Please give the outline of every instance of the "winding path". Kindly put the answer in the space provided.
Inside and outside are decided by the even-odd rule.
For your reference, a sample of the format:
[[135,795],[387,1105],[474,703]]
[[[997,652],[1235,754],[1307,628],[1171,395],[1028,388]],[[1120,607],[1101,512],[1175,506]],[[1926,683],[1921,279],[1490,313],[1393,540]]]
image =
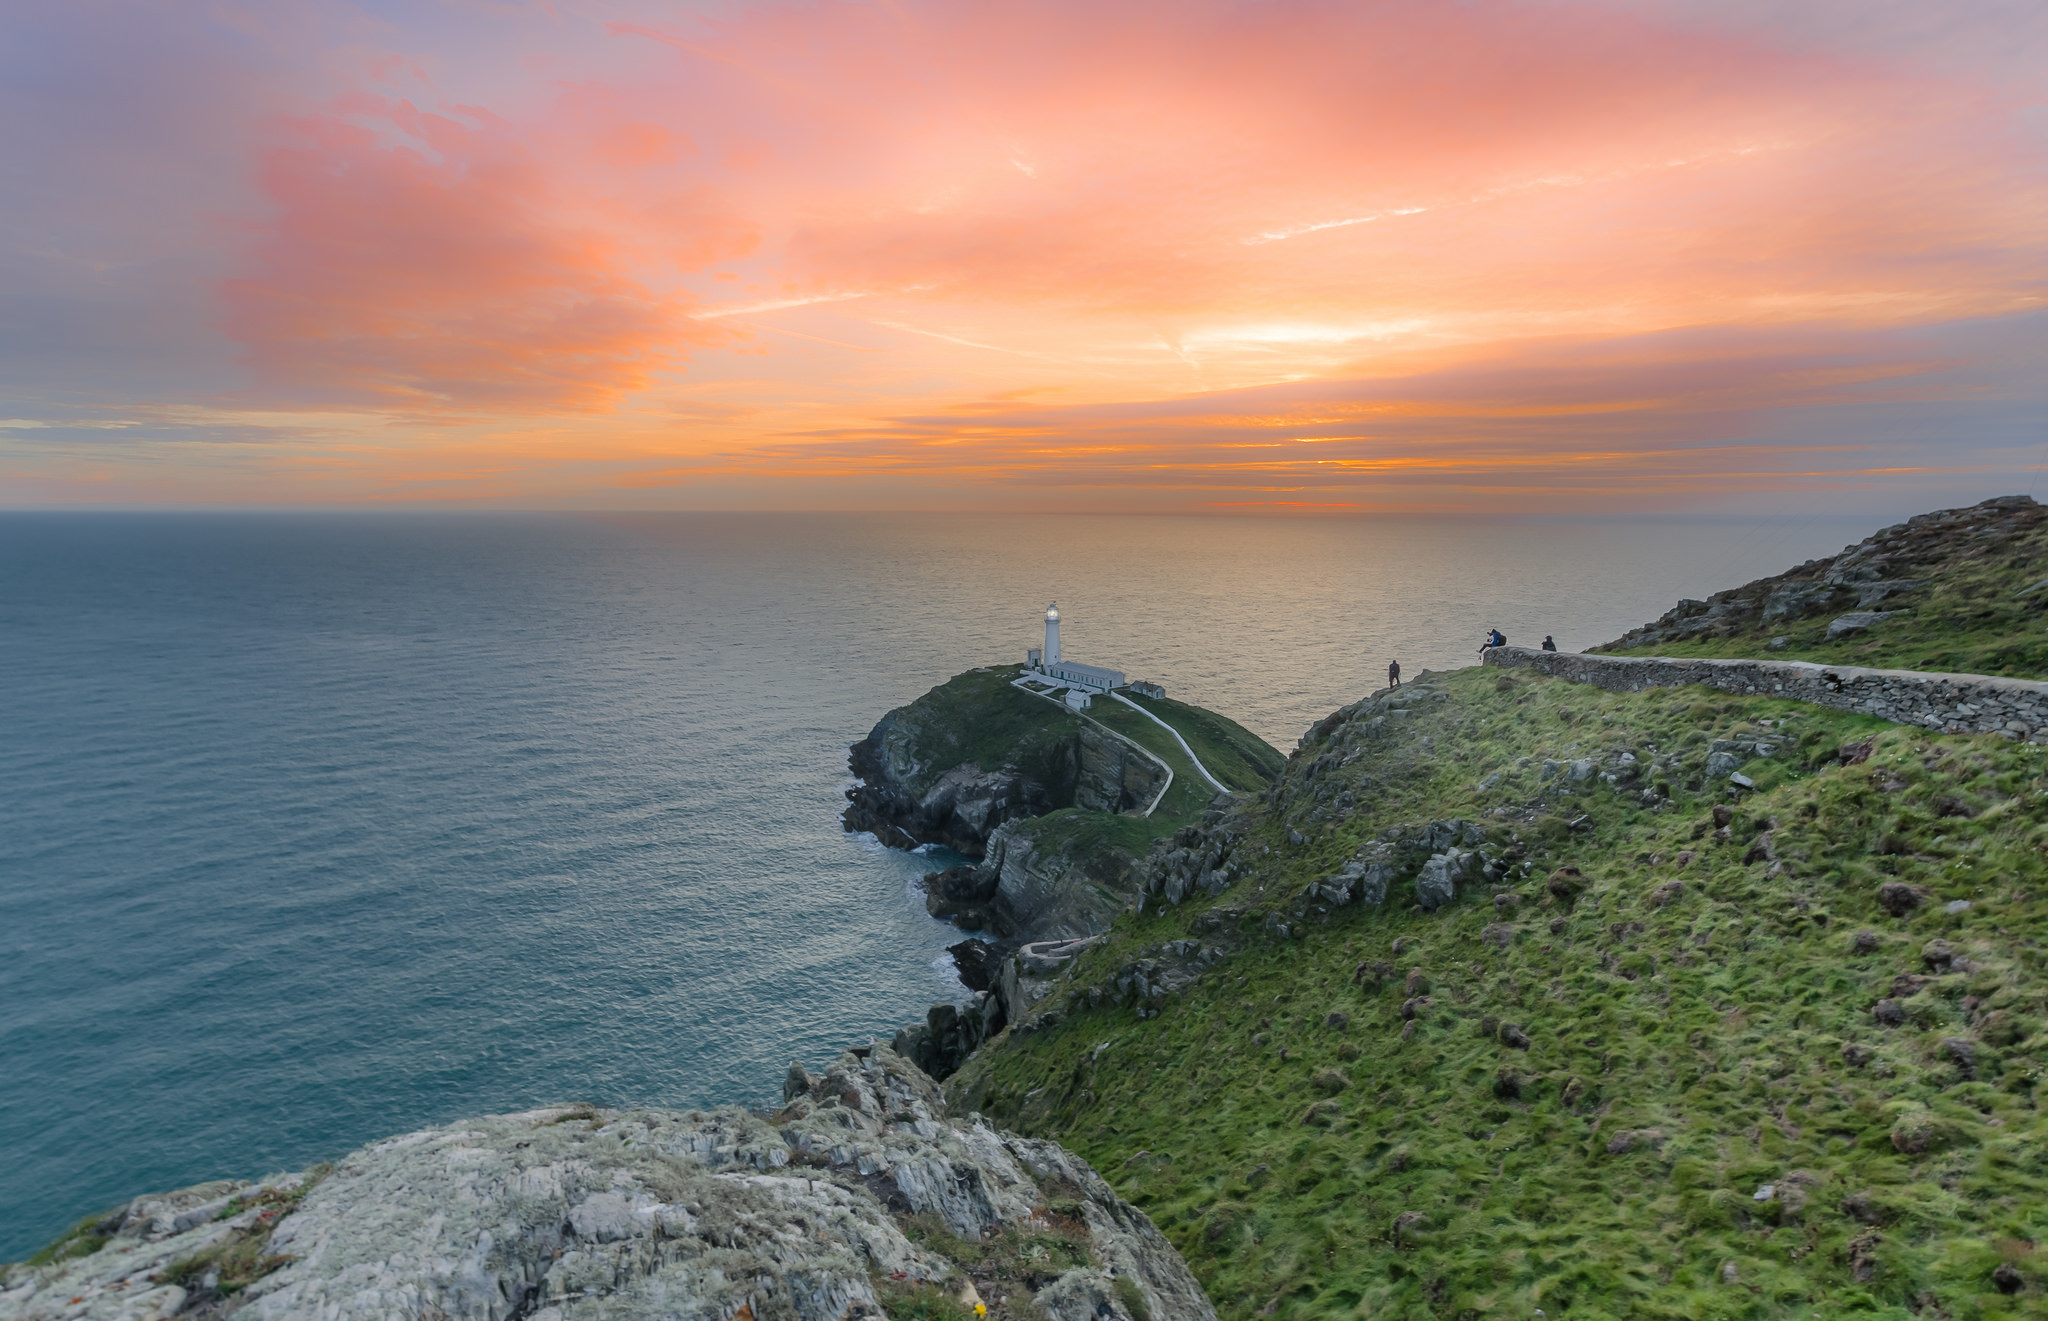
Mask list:
[[1953,734],[1990,734],[2048,744],[2048,682],[1976,674],[1877,669],[1840,664],[1736,658],[1680,658],[1542,651],[1518,646],[1488,649],[1482,663],[1487,666],[1534,669],[1553,677],[1621,692],[1697,684],[1734,694],[1787,698]]
[[[1166,779],[1156,795],[1139,816],[1149,818],[1170,790],[1174,780],[1174,770],[1164,759],[1127,736],[1093,719],[1067,707],[1064,701],[1030,687],[1023,678],[1011,680],[1011,686],[1023,692],[1051,703],[1093,726],[1154,762],[1166,773]],[[1197,770],[1202,769],[1196,761]]]
[[1219,791],[1229,792],[1228,787],[1209,772],[1180,733],[1162,718],[1120,693],[1112,691],[1108,695],[1143,715],[1166,730],[1175,740],[1200,775]]

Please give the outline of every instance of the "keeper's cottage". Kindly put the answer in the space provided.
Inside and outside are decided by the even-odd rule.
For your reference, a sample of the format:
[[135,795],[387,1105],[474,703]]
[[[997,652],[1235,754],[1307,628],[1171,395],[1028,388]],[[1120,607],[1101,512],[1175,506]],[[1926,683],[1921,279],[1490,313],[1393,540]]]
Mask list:
[[[1060,613],[1055,602],[1045,612],[1045,640],[1043,649],[1033,648],[1027,650],[1027,669],[1059,686],[1074,690],[1105,693],[1129,686],[1122,671],[1062,659],[1060,639]],[[1142,685],[1152,690],[1157,685]]]

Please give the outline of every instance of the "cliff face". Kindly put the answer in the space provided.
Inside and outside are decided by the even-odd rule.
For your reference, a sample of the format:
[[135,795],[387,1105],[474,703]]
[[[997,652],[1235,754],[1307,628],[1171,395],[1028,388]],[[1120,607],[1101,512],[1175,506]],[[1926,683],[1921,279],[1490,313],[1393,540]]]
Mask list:
[[1064,1148],[949,1117],[932,1081],[884,1047],[844,1054],[820,1079],[793,1066],[782,1110],[769,1118],[736,1108],[691,1112],[560,1107],[470,1120],[373,1144],[324,1169],[255,1184],[218,1183],[136,1201],[90,1226],[48,1265],[10,1267],[0,1281],[0,1318],[207,1316],[234,1310],[253,1318],[436,1316],[491,1321],[630,1321],[653,1317],[701,1321],[843,1321],[890,1316],[966,1317],[978,1301],[995,1317],[1080,1321],[1215,1317],[1184,1263],[1149,1221]]

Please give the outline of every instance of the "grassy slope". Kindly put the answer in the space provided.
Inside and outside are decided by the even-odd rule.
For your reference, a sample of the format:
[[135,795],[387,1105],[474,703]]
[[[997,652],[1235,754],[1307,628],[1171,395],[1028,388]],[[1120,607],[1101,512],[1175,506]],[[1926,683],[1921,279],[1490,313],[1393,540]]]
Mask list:
[[1285,765],[1284,755],[1238,724],[1214,712],[1169,698],[1155,699],[1136,694],[1127,694],[1132,701],[1159,716],[1179,732],[1210,771],[1233,790],[1261,791],[1282,773]]
[[[1835,664],[2048,678],[2048,587],[2022,595],[2025,590],[2048,579],[2048,520],[2037,510],[2006,514],[2018,530],[2011,537],[1968,526],[1989,520],[1969,509],[1927,516],[1927,523],[1885,529],[1863,543],[1881,557],[1883,577],[1928,581],[1928,587],[1882,600],[1871,608],[1904,612],[1864,632],[1829,641],[1826,634],[1831,619],[1858,608],[1852,594],[1842,595],[1806,614],[1765,624],[1757,615],[1773,587],[1815,581],[1843,556],[1837,556],[1715,596],[1755,601],[1758,609],[1698,637],[1659,639],[1633,646],[1636,634],[1594,650],[1678,656],[1731,657],[1770,656]],[[1787,637],[1789,646],[1776,652],[1766,650],[1772,637]]]
[[[1005,665],[967,671],[930,690],[911,707],[918,732],[916,747],[930,778],[966,760],[991,768],[1007,764],[1052,779],[1045,766],[1073,735],[1076,717],[1047,700],[1010,686],[1019,669]],[[1073,856],[1109,848],[1135,859],[1143,856],[1153,841],[1195,821],[1215,794],[1171,737],[1153,723],[1115,701],[1098,698],[1087,714],[1160,757],[1174,770],[1175,782],[1151,818],[1142,821],[1068,807],[1019,828],[1042,844]],[[1148,704],[1177,726],[1204,758],[1219,757],[1218,775],[1234,787],[1264,788],[1285,762],[1279,753],[1230,720],[1199,707],[1171,701]]]
[[1014,665],[988,667],[966,671],[928,691],[907,709],[918,732],[915,745],[930,780],[960,763],[973,762],[989,770],[1009,764],[1051,782],[1055,777],[1045,767],[1072,736],[1071,718],[1060,709],[1010,686],[1019,669]]
[[1174,772],[1174,782],[1153,814],[1154,835],[1168,834],[1196,819],[1217,792],[1196,770],[1193,764],[1167,732],[1138,713],[1112,700],[1096,699],[1087,713],[1100,723],[1136,743],[1164,761]]
[[[1273,850],[1262,870],[1220,897],[1121,921],[1111,944],[1082,958],[1078,982],[1102,981],[1138,948],[1201,931],[1210,908],[1243,908],[1247,946],[1146,1022],[1125,1007],[1075,1011],[1058,1026],[985,1049],[950,1089],[1000,1123],[1069,1142],[1152,1215],[1200,1274],[1225,1317],[1446,1316],[1731,1317],[2042,1315],[2047,1264],[2031,1247],[2048,1229],[2048,1127],[2037,1108],[2048,906],[2043,752],[1997,739],[1943,737],[1789,703],[1680,690],[1627,695],[1473,669],[1440,678],[1452,700],[1427,704],[1335,777],[1376,781],[1357,815],[1317,827],[1300,805],[1267,814],[1251,838]],[[1481,937],[1498,916],[1482,892],[1430,916],[1399,887],[1384,908],[1344,907],[1284,943],[1259,932],[1259,909],[1290,907],[1301,887],[1386,824],[1457,815],[1475,819],[1506,803],[1536,812],[1513,823],[1535,867],[1505,951]],[[1650,747],[1687,751],[1668,809],[1656,813],[1599,782],[1543,790],[1515,761]],[[1740,808],[1728,843],[1710,835],[1709,801],[1684,787],[1708,740],[1783,718],[1797,749],[1747,766],[1760,791]],[[1880,1027],[1869,1012],[1936,937],[1956,942],[1978,966],[1905,994],[1906,1026]],[[1903,920],[1881,911],[1876,887],[1891,878],[1926,887],[1932,900]],[[1591,887],[1570,910],[1545,896],[1541,878],[1561,863],[1581,867]],[[1410,967],[1432,978],[1434,1004],[1404,1040],[1400,1010]],[[1775,819],[1784,875],[1745,858],[1758,823]],[[1481,1032],[1490,1017],[1523,1025],[1533,1044],[1516,1051]],[[1313,1076],[1334,1067],[1351,1082],[1321,1114]],[[1751,1197],[1764,1182],[1801,1187],[1804,1211]],[[2029,1282],[2015,1299],[1993,1290],[1990,1272],[2010,1260]],[[1979,1077],[1966,1080],[1942,1041],[1969,1041]],[[1391,962],[1393,980],[1353,984],[1358,963]],[[1867,762],[1839,764],[1836,749],[1874,738]],[[1321,748],[1313,744],[1292,761],[1291,788]],[[1851,932],[1877,932],[1875,951],[1852,953]],[[1676,878],[1684,894],[1657,907],[1656,887]],[[1518,1100],[1496,1094],[1504,1070],[1521,1081]],[[1307,828],[1310,845],[1288,849],[1288,826]],[[1509,775],[1489,793],[1475,784],[1499,768]],[[1624,1132],[1661,1132],[1622,1151]],[[1563,828],[1583,811],[1591,831]]]

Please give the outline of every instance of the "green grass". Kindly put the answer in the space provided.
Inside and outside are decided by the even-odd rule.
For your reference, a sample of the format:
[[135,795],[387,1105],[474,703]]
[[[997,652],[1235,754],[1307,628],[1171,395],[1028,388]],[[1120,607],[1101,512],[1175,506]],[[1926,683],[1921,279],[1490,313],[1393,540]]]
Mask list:
[[1156,755],[1174,771],[1174,781],[1151,816],[1152,838],[1166,835],[1197,818],[1218,792],[1198,772],[1193,763],[1168,732],[1139,713],[1109,698],[1096,698],[1086,715]]
[[332,1171],[332,1165],[322,1164],[310,1170],[304,1180],[291,1188],[267,1188],[231,1199],[215,1219],[228,1220],[254,1208],[259,1212],[251,1225],[237,1229],[200,1252],[172,1262],[153,1277],[159,1283],[174,1284],[190,1293],[202,1290],[209,1276],[214,1277],[213,1291],[222,1298],[230,1298],[295,1259],[289,1256],[269,1253],[269,1244],[277,1222],[294,1211],[306,1195]]
[[[958,1106],[1074,1147],[1150,1214],[1187,1258],[1225,1317],[1491,1316],[1729,1318],[2042,1316],[2048,1271],[2048,1126],[2037,1107],[2048,1007],[2048,754],[2000,739],[1945,737],[1797,704],[1688,690],[1625,694],[1472,668],[1435,680],[1448,694],[1371,739],[1334,732],[1302,749],[1239,854],[1266,849],[1257,873],[1218,897],[1120,919],[1110,941],[1076,961],[1077,987],[1105,984],[1128,958],[1169,938],[1234,930],[1243,946],[1152,1019],[1054,994],[1057,1025],[994,1042],[947,1085]],[[1264,932],[1266,910],[1293,917],[1301,889],[1386,826],[1449,816],[1478,821],[1531,872],[1428,915],[1398,886],[1385,906],[1308,913],[1291,941]],[[1707,740],[1747,733],[1781,741],[1779,754],[1744,767],[1759,784],[1719,839],[1710,812],[1726,790],[1696,781]],[[1621,749],[1682,753],[1681,764],[1622,788],[1537,779],[1544,759],[1606,758]],[[1886,881],[1922,888],[1927,901],[1900,918],[1877,902]],[[1565,865],[1581,871],[1585,892],[1570,904],[1547,893],[1545,877]],[[1403,1034],[1409,970],[1421,969],[1432,1002]],[[1967,969],[1943,971],[1922,954],[1938,938],[1962,949]],[[2018,1269],[2026,1288],[2009,1298],[1991,1280],[2001,1262]],[[1889,997],[1906,1021],[1887,1028],[1870,1011]],[[1968,1042],[1975,1079],[1958,1067],[1947,1041]],[[1502,1023],[1526,1032],[1527,1050],[1503,1044]],[[1521,900],[1505,913],[1489,902],[1494,888]],[[1776,865],[1755,847],[1768,829]],[[1763,1183],[1793,1192],[1755,1201]],[[1333,810],[1347,789],[1361,808]]]
[[1286,760],[1283,754],[1235,722],[1212,711],[1171,699],[1156,699],[1137,694],[1126,694],[1133,702],[1158,715],[1177,730],[1208,769],[1232,790],[1253,791],[1263,790],[1283,772]]
[[64,1234],[28,1258],[24,1264],[30,1266],[49,1265],[90,1255],[98,1251],[110,1239],[99,1228],[119,1213],[117,1209],[85,1217]]
[[928,691],[913,704],[919,754],[932,779],[959,764],[973,762],[988,770],[1011,764],[1050,785],[1062,779],[1055,765],[1073,734],[1072,716],[1050,703],[1010,686],[1020,667],[1007,665],[969,670]]
[[[2014,520],[2031,526],[2009,538],[1987,541],[1953,529],[1877,536],[1895,550],[1886,557],[1886,576],[1927,582],[1922,589],[1886,598],[1872,608],[1902,612],[1863,631],[1829,641],[1826,628],[1834,618],[1857,608],[1852,599],[1838,598],[1809,616],[1761,622],[1762,603],[1773,585],[1816,579],[1819,566],[1759,581],[1716,597],[1742,597],[1756,602],[1756,609],[1707,636],[1624,647],[1617,642],[1594,650],[1691,657],[1769,657],[1858,666],[2048,678],[2048,586],[2028,593],[2027,589],[2048,579],[2048,521],[2030,510]],[[1774,637],[1789,639],[1784,649],[1767,649]]]

